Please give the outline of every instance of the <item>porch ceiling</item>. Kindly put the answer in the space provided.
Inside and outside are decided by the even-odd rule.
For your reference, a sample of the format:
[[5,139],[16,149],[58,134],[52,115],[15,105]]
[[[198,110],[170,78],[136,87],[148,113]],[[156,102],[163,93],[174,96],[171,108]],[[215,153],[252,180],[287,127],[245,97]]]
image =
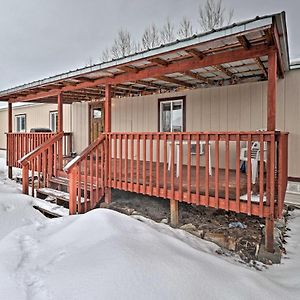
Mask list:
[[257,18],[241,23],[232,25],[224,28],[176,42],[116,60],[73,71],[0,92],[0,101],[19,102],[25,101],[46,102],[57,102],[57,95],[62,92],[64,103],[71,103],[77,101],[89,101],[101,99],[104,95],[105,84],[112,84],[113,97],[134,96],[186,89],[234,84],[250,81],[266,80],[268,75],[268,54],[270,50],[278,50],[279,75],[284,77],[284,72],[289,69],[288,50],[286,40],[285,15],[283,13],[274,15]]

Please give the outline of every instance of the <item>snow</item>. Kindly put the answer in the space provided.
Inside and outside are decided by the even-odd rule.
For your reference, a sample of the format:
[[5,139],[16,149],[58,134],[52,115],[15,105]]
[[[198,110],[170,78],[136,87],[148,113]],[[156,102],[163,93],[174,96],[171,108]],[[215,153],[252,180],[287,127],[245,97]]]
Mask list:
[[[75,216],[67,216],[55,219],[47,219],[32,207],[33,203],[32,198],[21,194],[19,186],[5,178],[4,169],[0,170],[0,299],[28,299],[32,300],[63,299],[213,299],[298,299],[300,294],[300,212],[295,210],[289,225],[291,229],[287,245],[287,254],[281,265],[272,266],[261,272],[237,263],[233,259],[215,254],[218,247],[214,244],[200,239],[180,229],[174,229],[165,224],[158,223],[139,216],[130,217],[107,209],[96,209],[83,215]],[[0,158],[0,167],[4,165]]]

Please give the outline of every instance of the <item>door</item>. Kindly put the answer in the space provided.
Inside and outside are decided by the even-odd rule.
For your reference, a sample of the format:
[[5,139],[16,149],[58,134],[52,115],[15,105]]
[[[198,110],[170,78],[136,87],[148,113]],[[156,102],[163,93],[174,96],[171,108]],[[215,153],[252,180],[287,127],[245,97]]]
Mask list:
[[96,102],[98,103],[93,103],[89,105],[90,109],[89,108],[90,114],[90,134],[89,139],[90,143],[91,143],[96,140],[99,136],[99,134],[103,132],[104,128],[104,106],[102,103]]

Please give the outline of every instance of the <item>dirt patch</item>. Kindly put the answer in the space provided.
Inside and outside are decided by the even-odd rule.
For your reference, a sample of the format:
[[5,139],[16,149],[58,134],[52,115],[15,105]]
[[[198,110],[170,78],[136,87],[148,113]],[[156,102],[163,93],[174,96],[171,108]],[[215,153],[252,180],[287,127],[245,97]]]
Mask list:
[[[239,256],[246,263],[257,260],[257,255],[262,241],[263,235],[264,220],[257,217],[250,217],[246,215],[193,205],[185,203],[179,203],[179,227],[201,238],[214,242],[222,248],[231,251]],[[113,202],[107,207],[109,208],[128,215],[137,214],[144,216],[158,222],[169,224],[170,218],[170,214],[169,201],[161,198],[144,196],[133,193],[119,191],[115,190],[113,193]]]

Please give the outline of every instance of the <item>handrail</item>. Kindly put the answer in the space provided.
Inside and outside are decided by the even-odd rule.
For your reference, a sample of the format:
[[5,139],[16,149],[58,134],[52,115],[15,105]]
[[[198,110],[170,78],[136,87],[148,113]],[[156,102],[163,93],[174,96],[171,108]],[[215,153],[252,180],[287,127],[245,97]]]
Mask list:
[[47,148],[53,144],[58,141],[63,137],[64,133],[62,132],[60,132],[39,146],[35,149],[24,156],[19,160],[19,164],[20,163],[23,165],[27,164],[29,161],[30,160],[39,155]]
[[101,134],[95,141],[82,151],[80,155],[77,156],[73,159],[64,167],[64,171],[69,174],[75,165],[77,165],[89,155],[91,151],[92,151],[100,144],[105,140],[105,135],[103,134]]

